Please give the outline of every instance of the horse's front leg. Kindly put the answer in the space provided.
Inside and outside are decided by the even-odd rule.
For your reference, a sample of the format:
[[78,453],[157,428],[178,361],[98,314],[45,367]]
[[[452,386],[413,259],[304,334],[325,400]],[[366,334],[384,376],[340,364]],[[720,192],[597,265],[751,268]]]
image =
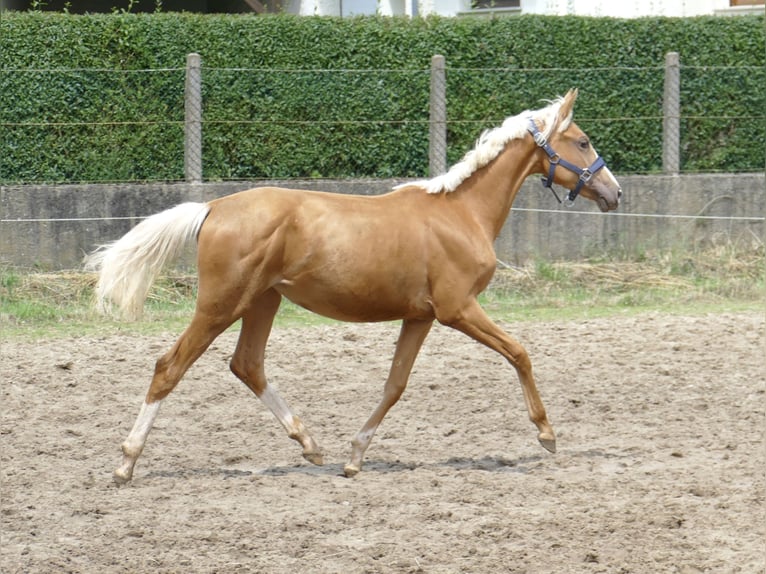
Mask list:
[[516,370],[520,381],[530,420],[537,426],[539,432],[538,439],[541,445],[550,452],[556,452],[556,440],[554,431],[548,420],[544,406],[537,390],[532,370],[531,362],[525,349],[521,344],[506,333],[489,318],[476,300],[472,300],[469,304],[458,312],[447,315],[441,315],[437,312],[437,319],[441,322],[466,334],[477,341],[496,351],[506,358]]
[[388,378],[385,384],[383,398],[368,420],[352,441],[351,460],[344,466],[344,472],[347,477],[351,477],[357,474],[361,469],[364,455],[379,425],[389,410],[400,398],[405,388],[415,360],[424,340],[429,332],[432,325],[432,320],[423,321],[405,320],[402,324],[401,330]]

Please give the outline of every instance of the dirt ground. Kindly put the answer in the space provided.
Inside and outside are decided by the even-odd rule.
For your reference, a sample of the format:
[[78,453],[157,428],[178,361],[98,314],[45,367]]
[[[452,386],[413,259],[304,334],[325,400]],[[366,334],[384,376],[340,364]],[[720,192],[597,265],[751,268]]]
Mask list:
[[424,572],[629,573],[766,572],[764,318],[762,313],[683,316],[654,314],[568,322],[524,323],[505,327],[525,344],[533,360],[539,388],[558,436],[558,454],[549,454],[538,445],[513,371],[500,357],[450,329],[436,326],[424,346],[402,401],[389,414],[368,451],[364,470],[353,480],[341,476],[351,439],[378,403],[399,325],[338,325],[275,329],[268,351],[269,376],[325,450],[325,467],[310,466],[270,413],[227,369],[237,333],[223,334],[165,402],[129,486],[115,487],[110,475],[120,461],[119,446],[134,423],[156,358],[171,345],[174,335],[86,337],[26,343],[3,341],[0,353],[2,467],[2,545],[0,569],[3,573],[351,573]]

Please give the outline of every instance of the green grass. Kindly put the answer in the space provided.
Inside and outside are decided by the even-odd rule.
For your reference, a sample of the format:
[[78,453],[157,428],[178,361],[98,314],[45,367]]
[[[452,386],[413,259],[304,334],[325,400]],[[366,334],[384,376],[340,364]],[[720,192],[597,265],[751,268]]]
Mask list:
[[[0,330],[5,338],[24,338],[28,339],[106,334],[119,332],[138,334],[153,334],[167,332],[180,333],[188,324],[194,312],[196,292],[196,276],[162,276],[152,288],[145,304],[143,316],[137,321],[127,321],[98,313],[94,307],[93,289],[96,281],[95,275],[77,272],[53,273],[27,272],[9,268],[0,268]],[[318,316],[284,299],[276,323],[281,326],[306,326],[331,323],[331,320]],[[238,329],[237,321],[230,329]]]
[[[637,260],[593,260],[579,263],[539,261],[521,268],[498,270],[493,281],[479,299],[492,319],[508,322],[569,320],[651,312],[690,314],[758,310],[765,309],[764,264],[762,249],[744,252],[725,247],[694,254],[669,254],[644,255]],[[195,276],[165,276],[155,284],[147,301],[143,318],[135,323],[97,315],[91,303],[95,276],[82,273],[43,274],[0,268],[0,327],[4,337],[30,339],[116,333],[150,334],[164,332],[181,333],[193,314],[196,284]],[[277,327],[308,326],[333,323],[285,300],[276,319]]]

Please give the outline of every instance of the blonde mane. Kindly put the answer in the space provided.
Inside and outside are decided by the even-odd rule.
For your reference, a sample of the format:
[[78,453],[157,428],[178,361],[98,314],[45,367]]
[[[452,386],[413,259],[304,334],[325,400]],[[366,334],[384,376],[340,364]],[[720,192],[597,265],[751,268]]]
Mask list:
[[[412,186],[421,187],[431,194],[448,193],[453,191],[477,170],[487,165],[501,153],[507,143],[514,139],[522,138],[526,134],[530,119],[544,126],[542,131],[546,138],[550,138],[550,133],[563,101],[563,97],[558,97],[543,108],[535,111],[525,111],[515,116],[509,117],[498,127],[483,132],[477,141],[474,148],[465,154],[461,161],[452,166],[446,173],[427,180],[423,180],[402,184],[396,188]],[[571,114],[559,124],[558,131],[565,131],[571,122],[572,118]]]

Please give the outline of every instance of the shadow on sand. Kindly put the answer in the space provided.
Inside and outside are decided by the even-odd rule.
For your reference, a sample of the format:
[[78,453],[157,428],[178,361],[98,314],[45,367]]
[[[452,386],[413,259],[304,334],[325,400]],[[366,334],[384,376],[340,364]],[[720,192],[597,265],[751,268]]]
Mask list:
[[[542,454],[532,456],[520,457],[515,459],[495,456],[485,456],[480,458],[466,457],[454,457],[438,462],[420,463],[371,459],[365,461],[362,472],[383,474],[400,473],[422,469],[447,468],[457,471],[481,471],[503,473],[515,473],[526,474],[541,462],[551,458],[551,455]],[[296,475],[319,476],[343,476],[343,464],[337,463],[316,466],[305,463],[297,463],[293,465],[274,466],[250,470],[242,468],[209,468],[189,469],[173,471],[154,470],[143,476],[148,479],[159,478],[188,479],[198,476],[219,476],[224,479],[232,479],[259,476],[281,476]],[[568,453],[567,457],[603,459],[612,458],[620,455],[599,450],[590,449],[584,451]]]

